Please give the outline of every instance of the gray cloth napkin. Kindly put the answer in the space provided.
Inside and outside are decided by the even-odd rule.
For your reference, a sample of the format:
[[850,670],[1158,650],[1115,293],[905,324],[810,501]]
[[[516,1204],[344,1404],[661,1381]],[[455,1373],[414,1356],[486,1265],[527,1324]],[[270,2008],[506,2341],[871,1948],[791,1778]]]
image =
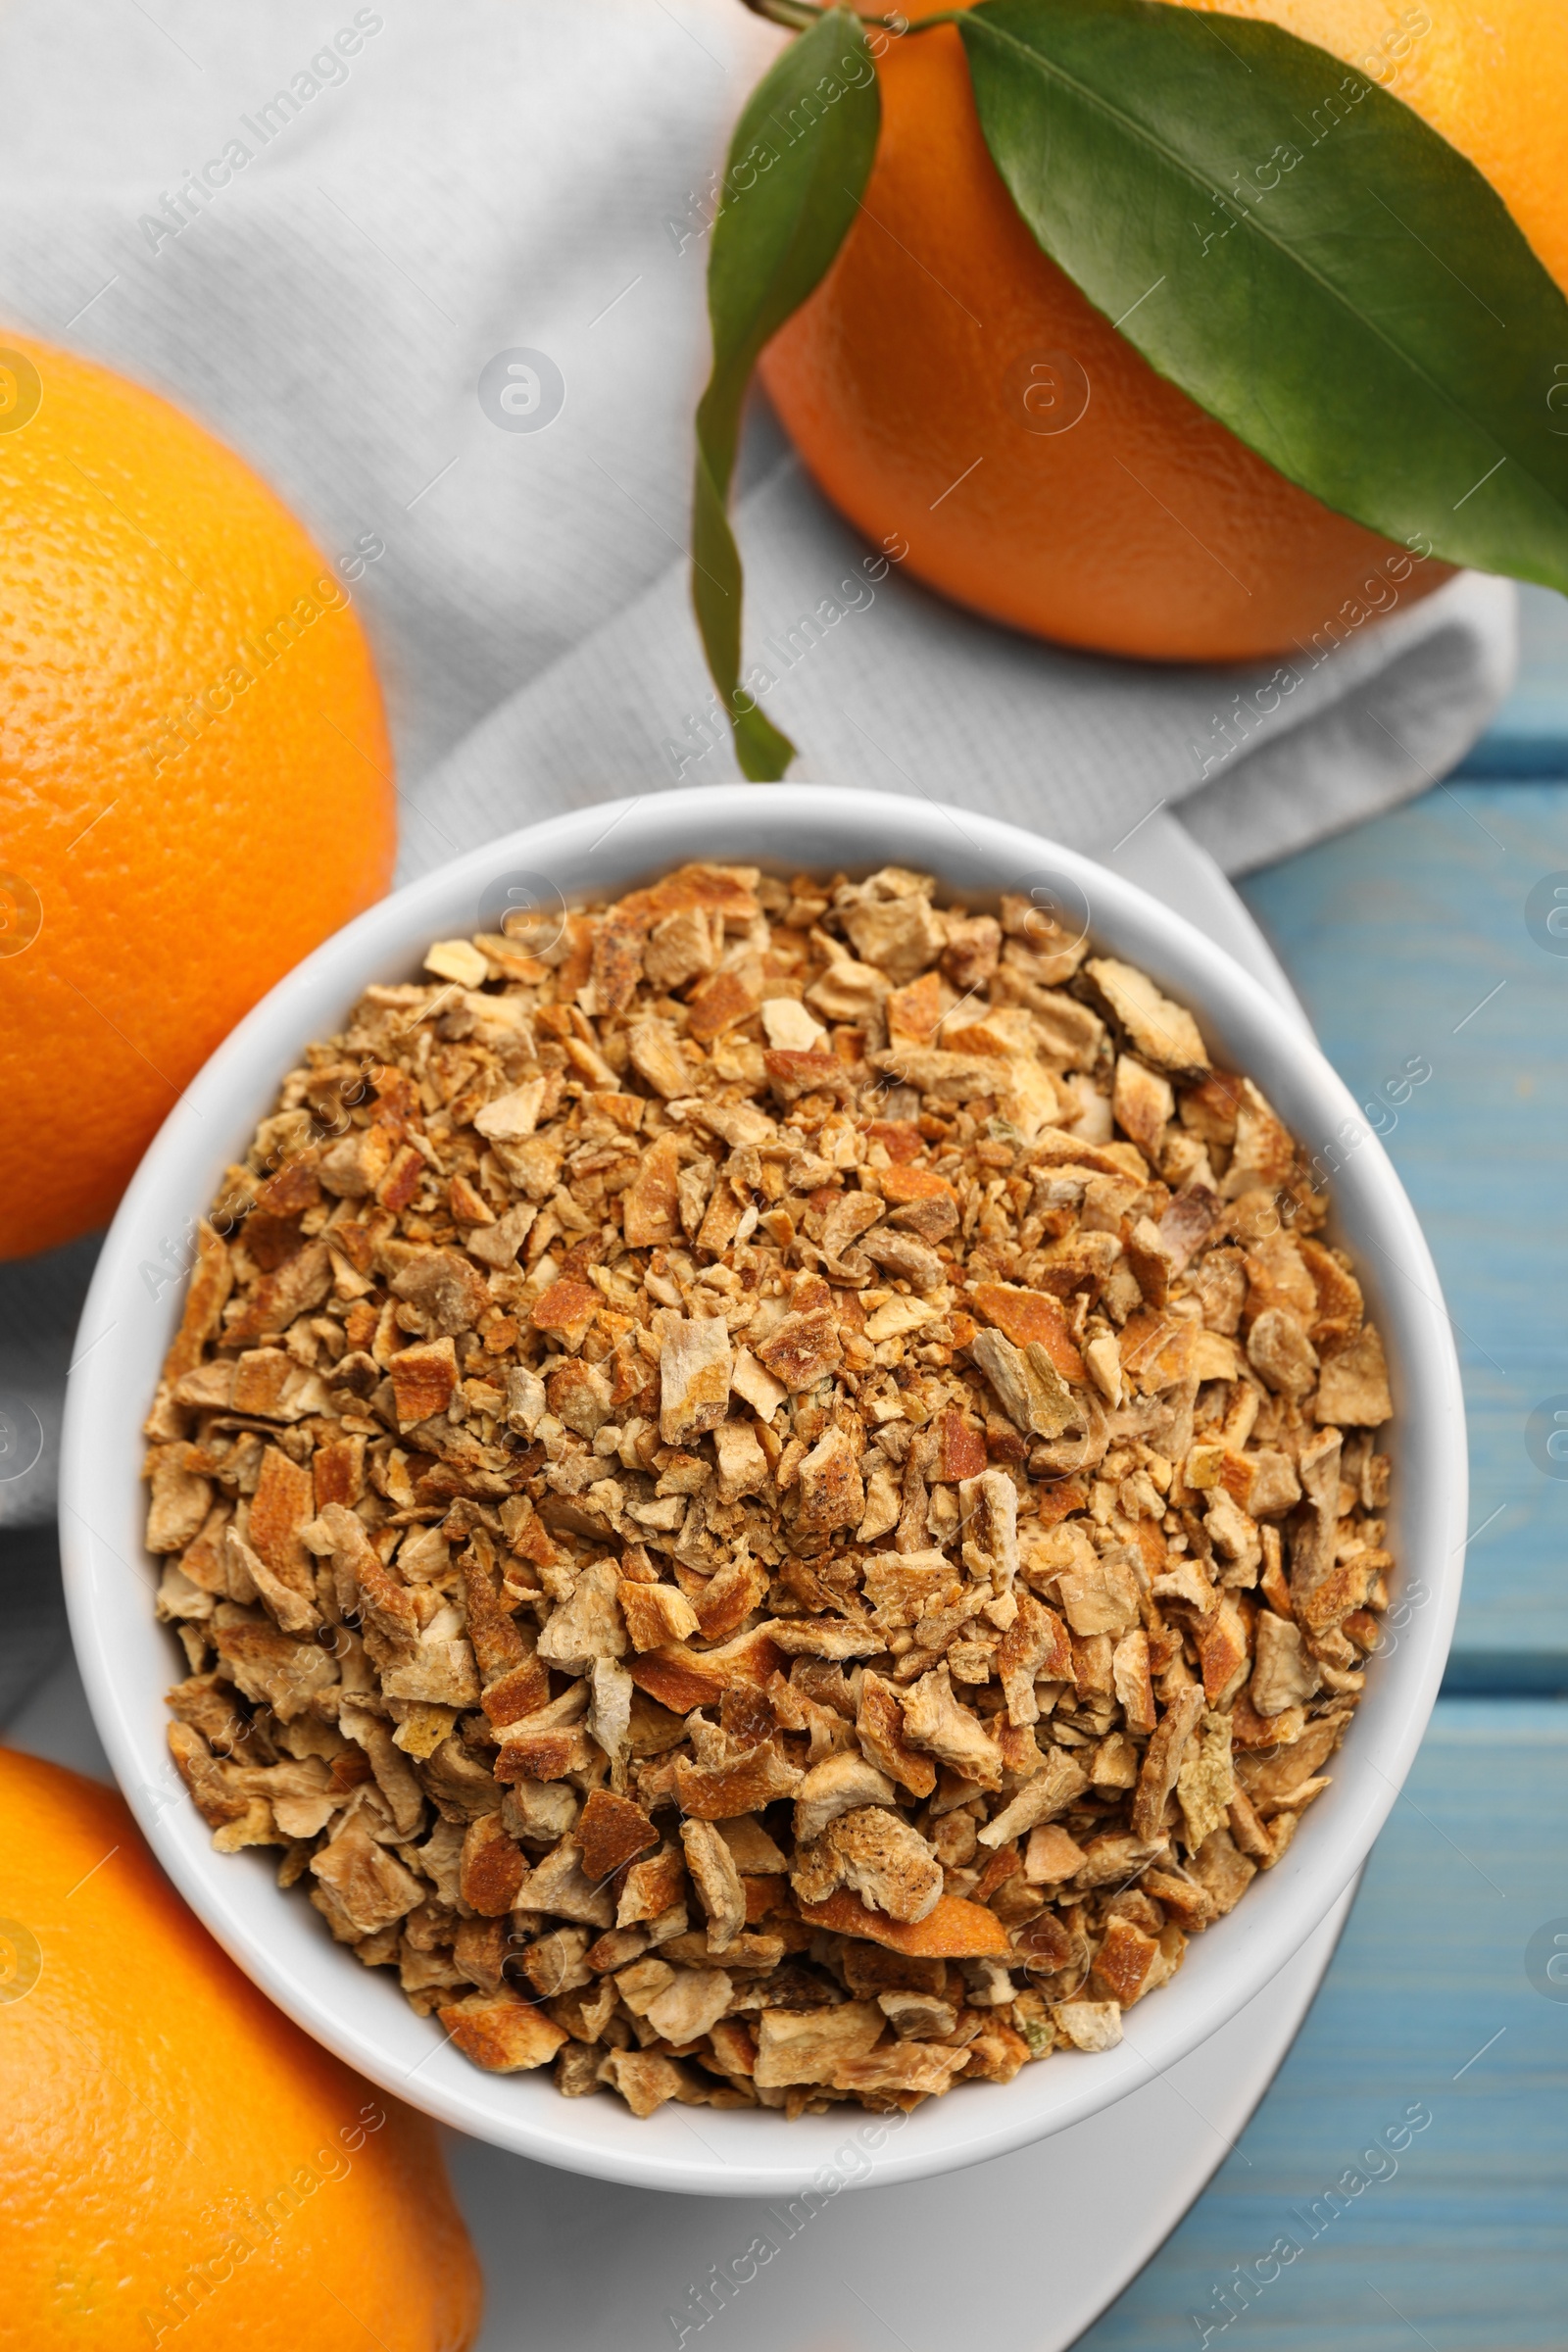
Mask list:
[[[684,581],[693,405],[706,371],[705,232],[730,123],[783,36],[729,0],[468,0],[461,12],[424,0],[236,10],[224,0],[170,0],[107,12],[89,0],[14,0],[0,16],[0,88],[10,94],[0,154],[0,321],[93,356],[167,394],[240,450],[302,517],[357,603],[381,665],[399,756],[405,877],[530,818],[606,796],[730,779],[737,770],[701,663]],[[748,655],[775,676],[765,706],[802,747],[797,773],[982,807],[1100,855],[1175,810],[1230,872],[1243,871],[1417,792],[1461,757],[1508,687],[1514,657],[1514,591],[1473,575],[1348,632],[1336,651],[1235,671],[1158,669],[1063,652],[997,629],[937,601],[865,547],[815,495],[762,412],[750,432],[736,517],[748,564]],[[90,1244],[0,1271],[0,1529],[42,1523],[53,1513],[60,1400]]]
[[[816,495],[796,460],[782,449],[735,513],[747,567],[748,656],[774,679],[762,706],[800,747],[794,774],[972,806],[1104,857],[1162,809],[1174,810],[1227,873],[1240,874],[1422,791],[1461,758],[1508,689],[1515,660],[1517,593],[1511,583],[1468,572],[1326,651],[1237,668],[1167,668],[1071,653],[994,626],[941,601],[872,552]],[[423,807],[451,855],[530,817],[633,792],[736,780],[740,773],[695,641],[684,563],[677,561],[635,601],[499,706],[439,766]],[[405,879],[431,861],[423,831],[405,841]],[[754,418],[754,449],[770,420]]]

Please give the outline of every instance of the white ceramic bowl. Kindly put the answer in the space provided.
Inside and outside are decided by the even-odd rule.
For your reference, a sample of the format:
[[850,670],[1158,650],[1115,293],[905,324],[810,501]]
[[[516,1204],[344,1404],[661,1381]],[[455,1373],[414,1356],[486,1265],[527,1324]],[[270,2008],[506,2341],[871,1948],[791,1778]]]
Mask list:
[[[1060,2130],[1114,2101],[1193,2049],[1261,1988],[1317,1925],[1363,1862],[1411,1764],[1438,1689],[1458,1598],[1466,1502],[1464,1423],[1457,1365],[1432,1261],[1404,1192],[1344,1085],[1284,1010],[1227,956],[1143,892],[1096,864],[1019,829],[955,808],[880,793],[783,785],[672,791],[572,812],[466,855],[378,905],[309,956],[238,1026],[188,1089],[142,1162],[110,1232],[85,1307],[65,1424],[61,1531],[74,1640],[99,1733],[122,1786],[161,1862],[205,1924],[242,1968],[299,2024],[370,2079],[466,2133],[569,2170],[670,2191],[776,2195],[866,2178],[878,2185],[972,2164]],[[1393,1528],[1401,1630],[1370,1670],[1365,1697],[1323,1795],[1278,1868],[1256,1880],[1235,1914],[1192,1941],[1181,1974],[1128,2016],[1124,2043],[1105,2055],[1057,2054],[1004,2085],[964,2085],[889,2132],[848,2107],[788,2124],[771,2112],[666,2108],[640,2122],[612,2095],[564,2101],[545,2077],[485,2075],[442,2043],[439,2026],[413,2013],[389,1973],[363,1969],[298,1894],[280,1894],[267,1851],[218,1855],[170,1764],[163,1692],[181,1668],[172,1636],[154,1622],[138,1432],[178,1309],[180,1247],[306,1043],[337,1029],[365,984],[414,977],[429,941],[489,924],[519,876],[541,877],[569,901],[614,893],[693,858],[754,862],[773,870],[866,871],[891,860],[931,871],[970,905],[1039,883],[1086,910],[1099,947],[1137,963],[1193,1010],[1219,1059],[1254,1077],[1304,1145],[1347,1154],[1334,1186],[1337,1234],[1352,1252],[1388,1348],[1396,1404]]]

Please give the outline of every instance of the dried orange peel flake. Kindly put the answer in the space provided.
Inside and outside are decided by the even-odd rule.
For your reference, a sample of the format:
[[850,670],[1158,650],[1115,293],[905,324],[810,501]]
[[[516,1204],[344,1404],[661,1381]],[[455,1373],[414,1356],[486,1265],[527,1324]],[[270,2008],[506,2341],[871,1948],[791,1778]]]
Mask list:
[[983,1905],[958,1896],[943,1895],[925,1920],[909,1923],[894,1921],[849,1892],[839,1891],[822,1903],[799,1903],[800,1916],[810,1926],[852,1937],[868,1940],[912,1957],[954,1960],[1006,1955],[1010,1947],[1006,1930],[996,1914]]

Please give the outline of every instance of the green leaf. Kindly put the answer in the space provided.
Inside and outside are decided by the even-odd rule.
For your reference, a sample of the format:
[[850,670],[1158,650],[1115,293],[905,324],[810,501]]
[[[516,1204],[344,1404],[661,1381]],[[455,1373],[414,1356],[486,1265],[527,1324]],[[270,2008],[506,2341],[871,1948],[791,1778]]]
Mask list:
[[1360,522],[1455,562],[1568,587],[1568,305],[1487,180],[1405,104],[1323,51],[1267,24],[1136,0],[986,0],[959,20],[985,139],[1024,220],[1043,248],[1155,367],[1289,478]]
[[875,154],[881,107],[871,55],[859,20],[846,8],[834,8],[779,55],[742,115],[731,146],[710,249],[708,289],[713,347],[713,371],[697,413],[697,455],[693,522],[693,598],[710,672],[733,726],[740,766],[752,781],[782,777],[796,750],[739,684],[743,582],[740,558],[725,511],[744,400],[756,360],[766,343],[825,275],[855,216]]

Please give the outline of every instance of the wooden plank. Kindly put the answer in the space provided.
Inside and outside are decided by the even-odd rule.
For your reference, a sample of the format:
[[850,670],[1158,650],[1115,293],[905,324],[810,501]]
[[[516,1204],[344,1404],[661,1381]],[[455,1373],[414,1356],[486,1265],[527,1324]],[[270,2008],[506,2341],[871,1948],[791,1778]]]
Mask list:
[[1344,1940],[1307,2022],[1267,2097],[1204,2195],[1133,2285],[1079,2342],[1078,2352],[1165,2352],[1182,2345],[1231,2351],[1387,2352],[1424,2342],[1435,2352],[1542,2352],[1564,2341],[1568,2289],[1568,1999],[1545,1997],[1526,1977],[1525,1948],[1539,1928],[1568,1910],[1568,1709],[1544,1700],[1444,1699],[1405,1793],[1373,1854]]
[[[1568,1480],[1544,1476],[1525,1449],[1528,1416],[1545,1397],[1568,1394],[1568,1218],[1563,1215],[1563,1167],[1568,1164],[1568,957],[1527,925],[1526,901],[1542,876],[1568,871],[1568,784],[1453,784],[1247,879],[1242,891],[1302,997],[1326,1051],[1381,1131],[1427,1230],[1454,1324],[1470,1415],[1473,1539],[1451,1672],[1455,1688],[1560,1690],[1568,1681]],[[1402,1075],[1426,1068],[1431,1072],[1396,1105]]]

